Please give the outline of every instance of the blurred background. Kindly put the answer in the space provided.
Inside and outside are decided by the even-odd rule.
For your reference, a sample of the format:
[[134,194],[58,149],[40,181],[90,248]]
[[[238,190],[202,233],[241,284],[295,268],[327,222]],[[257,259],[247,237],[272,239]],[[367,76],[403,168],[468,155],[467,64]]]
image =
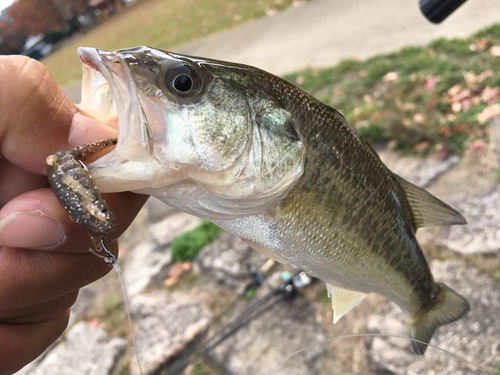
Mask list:
[[[282,76],[340,111],[375,148],[383,160],[394,172],[425,188],[463,213],[469,224],[463,227],[420,229],[417,236],[436,278],[468,298],[473,309],[467,318],[439,329],[423,357],[415,356],[407,339],[369,335],[407,335],[399,309],[379,296],[371,295],[333,326],[331,305],[323,283],[303,278],[294,267],[267,263],[265,258],[240,241],[210,224],[151,200],[121,240],[120,261],[128,294],[144,374],[247,375],[271,374],[284,361],[274,374],[491,374],[500,375],[500,132],[500,5],[497,0],[468,0],[440,24],[431,24],[422,14],[417,0],[89,0],[0,0],[0,54],[26,54],[44,63],[73,102],[80,101],[81,64],[75,52],[80,45],[108,50],[144,45],[189,54],[249,64]],[[73,310],[70,328],[62,339],[18,374],[139,374],[117,277],[114,273],[83,289]],[[222,313],[215,325],[210,322]]]

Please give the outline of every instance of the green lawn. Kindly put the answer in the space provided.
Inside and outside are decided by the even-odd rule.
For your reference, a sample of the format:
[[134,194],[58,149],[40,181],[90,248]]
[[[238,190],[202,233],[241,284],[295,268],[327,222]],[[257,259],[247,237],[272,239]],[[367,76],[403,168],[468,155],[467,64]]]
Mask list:
[[360,132],[370,142],[390,142],[393,147],[411,153],[415,152],[425,154],[439,152],[444,156],[449,153],[460,154],[469,146],[479,148],[488,138],[488,113],[500,112],[499,96],[500,91],[500,23],[464,39],[438,39],[424,47],[409,47],[390,54],[380,55],[364,61],[346,60],[329,69],[310,69],[286,76],[289,80],[340,111]]
[[294,0],[142,0],[138,0],[135,4],[123,10],[76,40],[43,59],[42,62],[54,76],[59,84],[63,86],[78,82],[81,78],[81,64],[75,52],[79,46],[94,47],[110,51],[117,49],[143,45],[147,45],[161,49],[168,49],[235,26],[265,15],[267,10],[272,9],[278,10],[290,6]]

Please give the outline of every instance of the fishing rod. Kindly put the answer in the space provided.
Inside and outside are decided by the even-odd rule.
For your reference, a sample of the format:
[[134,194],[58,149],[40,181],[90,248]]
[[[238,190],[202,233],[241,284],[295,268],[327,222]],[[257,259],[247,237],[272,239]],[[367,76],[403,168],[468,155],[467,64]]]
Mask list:
[[265,295],[253,303],[238,315],[234,317],[224,326],[210,338],[204,342],[210,330],[245,296],[252,296],[265,280],[265,273],[262,268],[260,271],[252,274],[251,280],[246,286],[234,299],[210,324],[187,349],[184,355],[173,363],[170,367],[161,373],[163,375],[176,375],[181,373],[188,365],[196,362],[205,356],[220,344],[254,319],[270,309],[280,301],[292,301],[298,293],[299,289],[311,284],[315,279],[311,277],[303,271],[299,269],[291,275],[284,273],[282,274],[283,282]]
[[467,0],[419,0],[419,6],[422,13],[430,22],[435,23],[440,23],[459,7]]

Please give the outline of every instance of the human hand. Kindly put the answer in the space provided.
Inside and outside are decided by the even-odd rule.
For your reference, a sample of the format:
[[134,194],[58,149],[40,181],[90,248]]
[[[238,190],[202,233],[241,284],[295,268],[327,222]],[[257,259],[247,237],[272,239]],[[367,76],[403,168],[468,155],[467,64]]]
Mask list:
[[[69,309],[76,299],[79,288],[105,275],[111,268],[101,259],[88,252],[92,245],[88,234],[82,227],[71,221],[49,187],[45,172],[45,158],[56,151],[92,141],[117,136],[117,130],[108,127],[82,113],[64,94],[45,67],[36,61],[20,56],[0,56],[0,337],[0,375],[12,374],[34,359],[63,333],[69,318]],[[116,215],[118,228],[108,236],[107,241],[111,250],[116,254],[118,245],[114,240],[127,228],[148,197],[132,193],[102,195]]]

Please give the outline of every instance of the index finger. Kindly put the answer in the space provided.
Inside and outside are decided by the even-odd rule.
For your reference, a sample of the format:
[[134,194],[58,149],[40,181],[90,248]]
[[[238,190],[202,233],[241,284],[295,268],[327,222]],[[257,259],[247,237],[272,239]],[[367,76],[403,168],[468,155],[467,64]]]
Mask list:
[[17,166],[30,172],[40,174],[45,174],[45,158],[56,151],[93,140],[117,136],[117,131],[97,121],[82,113],[75,104],[67,98],[52,76],[42,64],[32,59],[22,56],[1,56],[0,61],[0,112],[0,149],[1,155]]

